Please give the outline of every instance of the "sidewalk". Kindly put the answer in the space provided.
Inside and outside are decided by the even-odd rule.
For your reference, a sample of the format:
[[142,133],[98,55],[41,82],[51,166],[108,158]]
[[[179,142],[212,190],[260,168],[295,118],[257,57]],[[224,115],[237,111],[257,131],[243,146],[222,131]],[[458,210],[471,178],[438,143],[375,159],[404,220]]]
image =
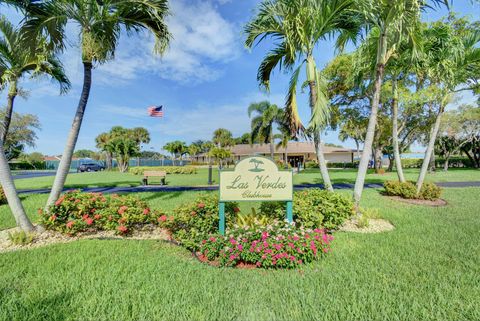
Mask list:
[[[218,190],[218,185],[213,185],[211,186],[148,186],[126,187],[102,187],[80,188],[83,192],[121,193],[152,192],[173,192],[196,191],[211,191]],[[466,187],[480,187],[480,181],[474,181],[470,182],[442,182],[436,183],[438,186],[450,188],[451,187],[457,188]],[[49,193],[50,189],[47,188],[43,189],[34,189],[18,190],[18,193],[23,194],[42,194]],[[323,188],[323,184],[299,184],[294,185],[294,189],[298,190],[310,188]],[[333,184],[334,189],[353,189],[354,184],[344,183]],[[368,183],[363,186],[366,188],[383,188],[383,185],[378,183]],[[66,190],[71,190],[75,188],[63,189]]]

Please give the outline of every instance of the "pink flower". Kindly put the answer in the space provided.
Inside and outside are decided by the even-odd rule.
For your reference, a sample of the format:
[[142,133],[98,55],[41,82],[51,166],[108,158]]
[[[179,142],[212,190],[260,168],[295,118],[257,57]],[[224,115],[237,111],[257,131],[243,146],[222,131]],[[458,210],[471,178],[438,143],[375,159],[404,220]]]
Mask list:
[[197,206],[198,208],[203,209],[205,206],[205,204],[203,203],[199,203]]
[[206,240],[202,240],[202,244],[205,244],[207,241]]
[[126,233],[128,230],[129,229],[125,226],[123,225],[119,225],[117,229],[122,233]]
[[86,221],[86,224],[90,226],[91,225],[93,224],[94,220],[92,218],[88,218]]
[[229,259],[233,261],[236,257],[235,255],[230,255]]
[[262,233],[262,240],[265,240],[267,237],[268,239],[269,233],[265,231],[263,232]]
[[101,219],[102,216],[98,214],[97,214],[93,216],[95,217],[94,218],[97,220]]
[[165,222],[167,219],[166,215],[163,215],[158,218],[158,222]]
[[240,244],[238,244],[237,248],[240,252],[241,251],[243,250],[243,246]]
[[82,218],[83,220],[87,220],[89,217],[89,215],[87,214],[83,215]]
[[42,208],[40,208],[37,210],[39,215],[41,215],[43,212]]
[[293,238],[294,241],[298,241],[299,239],[299,237],[295,235]]
[[79,203],[80,201],[81,200],[77,199],[73,202],[75,203]]
[[197,212],[195,211],[191,211],[191,213],[189,213],[193,216],[196,216]]
[[261,267],[261,262],[257,262],[256,265],[257,267]]
[[109,215],[108,220],[108,221],[112,221],[113,219],[112,215]]
[[215,237],[211,237],[208,239],[212,242],[216,242],[216,238]]
[[150,213],[150,209],[149,208],[145,208],[143,211],[144,216],[145,215],[148,215]]
[[93,209],[92,208],[90,212],[93,213],[97,210],[94,208]]
[[174,221],[174,216],[170,216],[169,219],[169,221]]
[[54,221],[58,218],[57,217],[56,215],[52,215],[49,219],[51,220],[49,221]]
[[237,243],[235,239],[231,238],[230,241],[230,242],[232,245],[236,245]]
[[72,228],[75,222],[76,221],[70,221],[66,223],[66,227],[68,228]]

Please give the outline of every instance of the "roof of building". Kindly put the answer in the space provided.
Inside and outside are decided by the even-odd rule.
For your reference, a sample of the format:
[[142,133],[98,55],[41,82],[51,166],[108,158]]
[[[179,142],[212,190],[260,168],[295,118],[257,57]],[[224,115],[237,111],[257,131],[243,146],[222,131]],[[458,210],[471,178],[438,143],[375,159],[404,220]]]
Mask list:
[[[234,155],[238,156],[260,154],[270,154],[270,144],[238,144],[230,148],[229,148]],[[287,152],[290,154],[300,154],[315,153],[315,147],[313,142],[289,142],[287,146]],[[323,149],[325,154],[338,153],[352,153],[356,150],[340,147],[324,146]],[[275,154],[281,154],[285,153],[285,147],[275,148]],[[197,156],[203,156],[202,154]]]

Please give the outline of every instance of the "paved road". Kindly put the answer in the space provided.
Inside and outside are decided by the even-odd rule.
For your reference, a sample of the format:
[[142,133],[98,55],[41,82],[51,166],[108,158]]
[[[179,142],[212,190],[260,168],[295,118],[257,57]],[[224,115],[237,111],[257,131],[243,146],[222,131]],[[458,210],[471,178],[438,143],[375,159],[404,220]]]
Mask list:
[[17,172],[13,175],[13,179],[22,179],[39,177],[52,176],[54,176],[56,172],[54,171],[37,171],[39,172],[33,171],[26,171],[24,172]]
[[[124,187],[102,187],[82,188],[81,190],[85,192],[119,193],[151,192],[173,192],[196,191],[211,191],[218,190],[218,185],[211,186],[150,186]],[[438,186],[445,187],[480,187],[480,181],[474,181],[472,182],[443,182],[437,183]],[[44,189],[33,189],[19,190],[19,194],[40,194],[49,193],[50,189],[46,188]],[[323,188],[323,184],[299,184],[294,186],[294,189],[299,190],[309,188]],[[335,189],[353,189],[354,185],[346,183],[341,183],[333,185]],[[364,188],[381,188],[384,186],[378,183],[366,183]],[[65,189],[66,190],[70,190],[73,188]]]

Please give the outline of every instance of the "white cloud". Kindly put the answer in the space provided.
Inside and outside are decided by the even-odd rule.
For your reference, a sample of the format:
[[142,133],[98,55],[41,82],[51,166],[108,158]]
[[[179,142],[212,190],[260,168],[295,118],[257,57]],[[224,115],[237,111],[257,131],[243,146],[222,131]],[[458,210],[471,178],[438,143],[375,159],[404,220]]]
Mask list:
[[130,81],[137,78],[140,74],[149,73],[185,84],[193,84],[210,81],[217,79],[222,75],[221,65],[238,57],[240,51],[238,38],[233,24],[224,19],[212,4],[208,2],[197,2],[193,3],[183,0],[172,2],[172,15],[168,20],[169,29],[173,36],[169,49],[162,58],[154,56],[152,52],[153,44],[153,37],[145,35],[128,39],[123,38],[117,51],[115,59],[98,68],[99,73],[97,77],[102,83],[110,83],[113,76],[116,80]]

